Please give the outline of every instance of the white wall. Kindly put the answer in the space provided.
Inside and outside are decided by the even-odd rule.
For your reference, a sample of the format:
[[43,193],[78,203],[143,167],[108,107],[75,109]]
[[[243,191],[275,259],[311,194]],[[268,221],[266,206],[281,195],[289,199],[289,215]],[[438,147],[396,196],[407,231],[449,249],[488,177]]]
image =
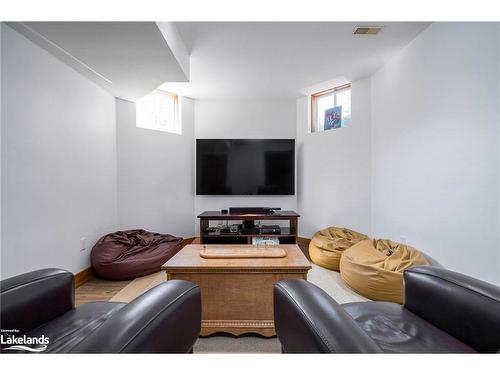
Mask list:
[[194,150],[194,118],[193,99],[181,98],[182,135],[175,134],[136,127],[135,103],[119,99],[116,100],[118,173],[118,226],[120,230],[140,228],[151,231],[185,237],[193,237],[193,207],[194,187],[193,176]]
[[299,235],[310,238],[317,231],[329,226],[348,227],[369,234],[370,230],[370,79],[361,80],[352,84],[352,121],[349,127],[329,131],[312,133],[308,133],[310,113],[308,107],[309,98],[305,96],[297,100],[297,126],[298,162],[298,209],[302,216],[299,231]]
[[[2,63],[2,33],[3,27],[0,22],[0,155],[2,155],[2,137],[3,129],[2,101],[1,89],[2,83],[2,71],[1,67]],[[2,164],[0,159],[0,258],[2,253],[2,222],[1,218],[2,206],[2,201],[1,197],[2,195],[2,170],[1,166]],[[1,275],[1,269],[0,272]]]
[[398,240],[404,236],[408,243],[422,250],[448,268],[500,284],[499,219],[499,90],[498,35],[495,24],[453,23],[434,23],[372,77],[372,235]]
[[[295,138],[296,111],[294,99],[280,99],[267,98],[263,99],[199,99],[195,101],[195,138]],[[194,200],[194,217],[206,210],[219,210],[223,208],[242,206],[258,206],[279,207],[283,209],[296,210],[297,206],[296,195],[290,196],[205,196],[197,195]],[[195,219],[195,228],[197,235],[199,232],[199,220]]]
[[[497,86],[497,96],[498,108],[500,108],[500,23],[497,23],[497,73],[498,71],[497,78],[498,83]],[[498,190],[498,203],[499,207],[498,212],[498,230],[497,234],[498,248],[498,271],[500,274],[500,188]],[[499,113],[498,126],[499,127],[498,134],[498,147],[500,150],[500,115]],[[499,156],[498,165],[498,186],[500,187],[500,158]],[[498,276],[498,284],[500,284],[500,276]]]
[[[2,126],[1,145],[2,157],[2,243],[1,266],[2,278],[43,267],[61,267],[76,273],[89,266],[89,254],[91,246],[102,235],[116,228],[116,158],[114,98],[109,94],[6,25],[2,24],[2,81],[1,86]],[[80,237],[87,237],[87,251],[80,252]]]

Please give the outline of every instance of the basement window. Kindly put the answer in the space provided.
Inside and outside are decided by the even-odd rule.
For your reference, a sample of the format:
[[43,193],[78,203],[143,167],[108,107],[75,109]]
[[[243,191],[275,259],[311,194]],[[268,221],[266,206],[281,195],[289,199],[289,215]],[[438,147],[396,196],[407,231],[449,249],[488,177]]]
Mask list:
[[136,127],[178,134],[181,134],[181,126],[179,112],[179,99],[177,95],[172,93],[157,89],[136,102]]
[[321,132],[326,130],[342,128],[350,125],[351,119],[351,83],[340,86],[319,92],[311,95],[311,132]]

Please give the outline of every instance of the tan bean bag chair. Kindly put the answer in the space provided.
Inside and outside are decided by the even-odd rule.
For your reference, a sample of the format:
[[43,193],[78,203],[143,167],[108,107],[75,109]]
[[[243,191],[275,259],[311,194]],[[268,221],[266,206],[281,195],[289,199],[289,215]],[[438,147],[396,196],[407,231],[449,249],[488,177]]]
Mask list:
[[337,271],[339,271],[339,263],[342,252],[360,241],[368,238],[366,235],[344,228],[329,227],[315,233],[309,245],[309,254],[312,261],[316,264],[325,268]]
[[429,264],[425,257],[415,248],[388,240],[374,239],[361,241],[344,252],[340,262],[340,269],[341,277],[345,283],[362,295],[372,300],[403,303],[403,271],[413,266]]

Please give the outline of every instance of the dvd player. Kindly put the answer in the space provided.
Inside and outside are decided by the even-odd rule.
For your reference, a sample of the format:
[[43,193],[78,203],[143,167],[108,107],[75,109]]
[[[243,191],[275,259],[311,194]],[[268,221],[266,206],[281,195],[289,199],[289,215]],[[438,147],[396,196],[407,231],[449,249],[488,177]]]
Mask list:
[[279,234],[281,233],[281,229],[279,225],[262,225],[260,229],[261,234]]

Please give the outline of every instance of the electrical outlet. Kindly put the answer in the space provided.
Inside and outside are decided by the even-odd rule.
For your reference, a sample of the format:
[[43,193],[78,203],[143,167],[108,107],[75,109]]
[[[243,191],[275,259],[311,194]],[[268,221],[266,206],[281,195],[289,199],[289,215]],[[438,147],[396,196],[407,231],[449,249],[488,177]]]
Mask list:
[[80,251],[85,251],[87,246],[86,245],[87,241],[86,237],[81,237],[80,240]]
[[406,237],[404,236],[400,236],[400,243],[402,244],[406,244]]

